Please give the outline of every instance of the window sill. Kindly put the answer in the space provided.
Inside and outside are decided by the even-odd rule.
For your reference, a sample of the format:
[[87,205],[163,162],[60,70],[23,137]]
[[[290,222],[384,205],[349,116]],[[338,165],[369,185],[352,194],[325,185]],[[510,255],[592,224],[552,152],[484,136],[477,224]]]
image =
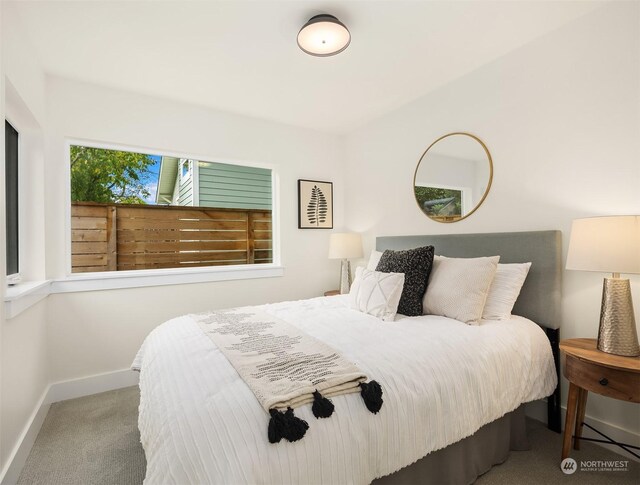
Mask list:
[[5,318],[9,319],[13,318],[26,310],[48,296],[51,291],[51,281],[46,280],[42,281],[24,282],[6,288],[4,299],[5,303]]
[[280,277],[284,275],[284,268],[278,265],[270,264],[260,264],[258,265],[247,265],[191,268],[187,269],[183,268],[151,270],[119,271],[96,273],[83,273],[70,275],[65,278],[54,280],[51,287],[51,293],[59,293],[93,291],[116,289],[184,284],[208,282],[262,278]]

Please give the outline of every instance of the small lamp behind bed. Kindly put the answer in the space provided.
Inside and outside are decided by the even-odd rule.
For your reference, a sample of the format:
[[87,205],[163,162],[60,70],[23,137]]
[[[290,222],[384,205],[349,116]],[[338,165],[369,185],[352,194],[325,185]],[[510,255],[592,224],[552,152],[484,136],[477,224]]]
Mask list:
[[360,234],[354,233],[334,233],[330,235],[329,250],[329,259],[342,259],[341,267],[340,294],[348,294],[352,283],[349,258],[361,258],[363,255],[362,242]]
[[572,270],[580,270],[604,272],[611,272],[612,276],[604,279],[597,347],[600,351],[623,356],[638,356],[640,353],[629,279],[620,278],[620,273],[640,274],[640,215],[584,218],[573,220],[566,268]]

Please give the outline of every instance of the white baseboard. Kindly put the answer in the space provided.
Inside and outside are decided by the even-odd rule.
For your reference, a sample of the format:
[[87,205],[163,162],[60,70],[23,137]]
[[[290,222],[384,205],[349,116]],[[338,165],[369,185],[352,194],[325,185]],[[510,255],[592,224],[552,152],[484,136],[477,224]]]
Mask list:
[[[594,418],[586,415],[585,422],[603,433],[619,442],[631,444],[635,446],[640,446],[640,434],[635,433],[621,428],[614,425]],[[532,418],[547,423],[547,404],[545,400],[538,400],[526,404],[526,415]],[[619,447],[602,443],[593,443],[615,452],[619,453],[632,460],[639,461],[639,459],[627,453]],[[561,427],[564,431],[566,412],[566,405],[561,405]],[[596,434],[585,428],[582,435],[589,437],[600,438]]]
[[17,481],[46,416],[52,403],[99,393],[126,387],[137,385],[139,374],[128,369],[118,371],[94,375],[67,381],[56,382],[48,385],[34,409],[5,467],[0,473],[0,485],[14,485]]
[[134,386],[138,384],[139,373],[128,369],[94,375],[71,380],[52,383],[49,387],[48,397],[48,402],[51,403],[62,401],[127,387]]
[[28,421],[4,468],[0,473],[0,484],[5,485],[14,485],[17,481],[47,414],[49,410],[50,404],[47,400],[48,388],[43,393]]

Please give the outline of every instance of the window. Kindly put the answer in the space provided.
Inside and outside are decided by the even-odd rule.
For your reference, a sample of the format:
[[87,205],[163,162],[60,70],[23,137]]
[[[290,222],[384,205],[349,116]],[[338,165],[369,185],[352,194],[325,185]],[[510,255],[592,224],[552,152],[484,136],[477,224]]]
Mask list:
[[186,159],[181,159],[180,162],[180,171],[181,181],[184,182],[190,177],[191,171],[190,169],[191,161]]
[[19,275],[19,238],[18,215],[18,181],[19,134],[16,129],[7,121],[5,121],[5,157],[6,223],[6,269],[9,283],[17,282]]
[[73,273],[263,264],[273,262],[272,211],[272,173],[270,169],[156,154],[139,153],[78,145],[70,145],[71,179],[71,267]]
[[439,220],[445,222],[459,219],[464,213],[464,209],[467,205],[466,200],[469,196],[469,191],[462,188],[453,188],[434,185],[428,186],[415,185],[414,189],[417,202],[420,208],[430,217],[435,220]]

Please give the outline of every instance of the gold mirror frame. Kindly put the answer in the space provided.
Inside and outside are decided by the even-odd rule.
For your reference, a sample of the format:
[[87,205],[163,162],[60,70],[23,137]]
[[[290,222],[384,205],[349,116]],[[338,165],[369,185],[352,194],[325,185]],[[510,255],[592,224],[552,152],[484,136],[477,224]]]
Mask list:
[[[426,216],[431,220],[440,223],[446,223],[444,224],[459,222],[471,216],[483,203],[491,189],[493,177],[493,164],[491,155],[485,143],[479,137],[467,132],[451,132],[440,137],[430,144],[420,157],[414,173],[412,191],[414,195],[414,199],[421,213]],[[419,204],[415,194],[415,190],[417,175],[420,165],[428,151],[441,140],[455,135],[462,135],[467,136],[478,142],[486,153],[489,165],[489,178],[487,186],[482,197],[472,210],[467,214],[457,219],[448,221],[435,219],[425,213]]]

